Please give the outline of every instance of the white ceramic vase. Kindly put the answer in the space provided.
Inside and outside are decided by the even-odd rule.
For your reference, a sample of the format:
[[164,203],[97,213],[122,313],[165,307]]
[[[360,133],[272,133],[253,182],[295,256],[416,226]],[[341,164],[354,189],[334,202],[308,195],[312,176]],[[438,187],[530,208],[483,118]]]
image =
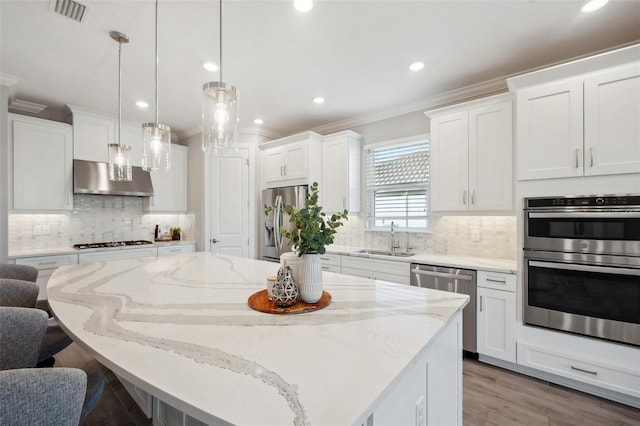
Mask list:
[[308,303],[316,303],[321,297],[323,292],[321,260],[319,254],[304,254],[302,257],[302,263],[300,268],[301,272],[301,276],[298,284],[300,297],[303,302]]

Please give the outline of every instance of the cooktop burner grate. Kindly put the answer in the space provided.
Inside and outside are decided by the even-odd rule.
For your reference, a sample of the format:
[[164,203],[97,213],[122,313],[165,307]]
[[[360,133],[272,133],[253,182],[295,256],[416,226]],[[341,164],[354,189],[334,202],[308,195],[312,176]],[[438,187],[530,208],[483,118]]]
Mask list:
[[128,241],[120,241],[106,242],[90,243],[86,243],[74,244],[73,247],[80,250],[84,249],[105,248],[119,247],[128,246],[135,246],[142,245],[153,244],[153,242],[146,240],[130,240]]

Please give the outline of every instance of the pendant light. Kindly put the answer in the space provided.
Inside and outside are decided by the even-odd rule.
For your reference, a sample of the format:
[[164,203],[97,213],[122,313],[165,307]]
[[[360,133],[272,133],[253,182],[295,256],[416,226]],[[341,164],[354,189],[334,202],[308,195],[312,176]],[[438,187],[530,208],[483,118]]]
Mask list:
[[121,100],[121,65],[122,43],[129,43],[129,38],[124,34],[117,31],[111,31],[110,35],[112,39],[118,42],[119,46],[118,77],[118,119],[116,135],[117,135],[117,143],[108,144],[109,162],[109,181],[132,181],[132,170],[130,158],[130,146],[122,144],[121,135],[121,117],[122,113]]
[[205,152],[211,149],[217,153],[221,148],[225,154],[231,149],[238,150],[238,124],[239,120],[238,109],[239,94],[237,89],[232,85],[222,82],[222,0],[219,1],[219,62],[219,81],[205,83],[203,87],[203,111],[202,148]]
[[158,0],[156,0],[155,5],[155,123],[145,123],[142,125],[144,142],[143,149],[142,168],[146,171],[155,171],[160,170],[164,172],[168,172],[170,168],[171,142],[171,130],[169,126],[159,123],[158,116]]

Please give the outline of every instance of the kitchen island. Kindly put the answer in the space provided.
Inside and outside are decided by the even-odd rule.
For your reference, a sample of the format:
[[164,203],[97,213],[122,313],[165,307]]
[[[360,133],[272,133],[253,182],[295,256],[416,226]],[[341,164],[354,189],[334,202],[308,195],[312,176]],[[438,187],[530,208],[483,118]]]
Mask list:
[[437,291],[324,272],[324,289],[332,295],[332,303],[320,311],[294,315],[274,315],[255,311],[247,306],[248,296],[265,288],[265,278],[276,273],[279,264],[200,252],[167,257],[131,259],[65,266],[55,271],[48,284],[49,303],[60,324],[76,342],[114,372],[163,403],[205,424],[296,425],[462,424],[462,386],[461,311],[468,301],[468,296]]

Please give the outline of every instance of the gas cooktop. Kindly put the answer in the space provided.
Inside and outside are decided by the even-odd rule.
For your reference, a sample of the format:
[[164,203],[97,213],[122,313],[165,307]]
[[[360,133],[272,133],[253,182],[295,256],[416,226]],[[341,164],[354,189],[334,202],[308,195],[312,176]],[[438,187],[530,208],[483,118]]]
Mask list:
[[74,244],[73,247],[80,250],[84,249],[105,248],[119,247],[128,246],[137,246],[142,245],[153,244],[153,242],[145,240],[131,240],[127,241],[118,241],[108,242],[88,243]]

